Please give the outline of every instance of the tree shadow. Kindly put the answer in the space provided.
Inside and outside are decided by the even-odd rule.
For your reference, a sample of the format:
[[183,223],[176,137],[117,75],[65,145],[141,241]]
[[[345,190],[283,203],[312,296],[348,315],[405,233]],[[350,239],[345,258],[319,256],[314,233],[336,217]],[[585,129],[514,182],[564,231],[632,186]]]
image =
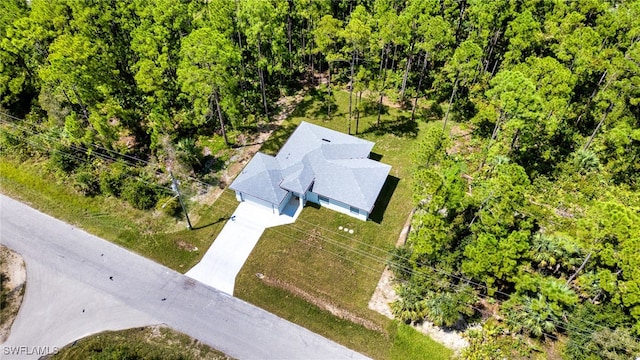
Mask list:
[[323,102],[325,94],[316,88],[311,88],[307,93],[303,99],[297,104],[296,108],[292,111],[291,116],[296,117],[308,117],[309,113],[316,115],[321,111],[313,105],[317,102]]
[[389,121],[389,120],[381,122],[380,125],[376,124],[373,124],[366,130],[362,133],[372,133],[378,136],[381,136],[387,134],[392,134],[399,137],[408,137],[413,138],[417,137],[418,133],[418,125],[416,121],[412,121],[409,117],[403,115],[394,120]]
[[270,155],[276,155],[277,153],[284,144],[295,130],[297,128],[297,124],[287,122],[283,122],[275,131],[273,131],[268,140],[261,145],[260,152]]
[[383,220],[384,214],[395,191],[399,183],[400,179],[392,175],[388,175],[386,180],[379,194],[373,209],[373,212],[370,214],[369,219],[374,222],[380,224]]

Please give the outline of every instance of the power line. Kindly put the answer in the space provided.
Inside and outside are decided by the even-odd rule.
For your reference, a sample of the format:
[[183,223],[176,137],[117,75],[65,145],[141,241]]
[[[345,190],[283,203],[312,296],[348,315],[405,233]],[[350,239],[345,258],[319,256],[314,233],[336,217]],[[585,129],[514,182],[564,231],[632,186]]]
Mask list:
[[[84,163],[85,159],[76,155],[60,149],[46,147],[42,144],[37,143],[26,139],[19,139],[43,150],[50,152],[63,154]],[[88,149],[72,145],[69,147],[80,152],[87,156],[92,156],[99,159],[113,161],[122,163],[121,160],[107,155],[96,152],[89,152]],[[137,180],[160,189],[171,192],[171,188],[148,181],[139,176],[135,176],[125,172],[123,175],[128,178]],[[32,130],[22,127],[22,129],[34,135],[41,135],[50,140],[58,140],[45,134],[36,132]],[[124,162],[125,166],[133,167],[131,164]],[[15,126],[15,124],[9,123],[0,119],[2,122]]]
[[[445,272],[441,270],[425,264],[419,264],[426,268],[425,270],[421,270],[395,265],[394,267],[400,271],[409,274],[415,274],[426,279],[432,279],[433,275],[425,273],[426,269],[429,269],[436,273],[457,279],[461,282],[486,288],[486,286],[465,278]],[[567,331],[572,330],[582,335],[592,335],[587,331],[594,328],[586,327],[581,327],[566,320],[559,316],[556,321],[555,327],[561,330]],[[363,255],[361,250],[353,248],[348,245],[329,240],[325,237],[314,234],[310,234],[333,245],[361,256]],[[321,228],[345,238],[351,241],[362,243],[361,241],[311,223],[306,222],[317,228]],[[477,296],[484,299],[490,299],[500,303],[507,301],[498,299],[487,294],[476,293]],[[376,261],[379,263],[384,264],[388,258],[366,254],[367,257]],[[586,325],[590,325],[604,329],[608,327],[581,319],[575,319],[579,322]],[[307,230],[301,229],[292,224],[286,226],[305,234],[308,234]],[[336,255],[362,266],[371,269],[371,267],[355,260],[348,259],[344,256]],[[394,255],[384,250],[369,244],[363,243],[371,247],[377,249],[389,256]],[[446,286],[451,288],[455,291],[459,291],[454,283],[450,283]],[[285,236],[292,237],[292,235],[277,231],[278,233]],[[510,294],[502,292],[507,299],[511,298]],[[226,203],[223,198],[218,199]],[[398,258],[407,260],[407,258],[400,257]],[[563,314],[565,317],[569,314]],[[554,335],[546,334],[552,337]],[[481,310],[476,308],[480,312]]]
[[[332,245],[340,247],[347,251],[385,265],[389,258],[393,257],[403,260],[411,261],[409,259],[392,253],[386,250],[348,236],[342,233],[337,232],[302,219],[297,219],[299,221],[337,235],[351,241],[365,246],[383,254],[380,256],[369,254],[362,250],[345,245],[334,239],[327,240],[326,237],[320,236],[320,238]],[[418,264],[423,268],[427,268],[432,271],[464,283],[489,290],[487,285],[479,283],[467,278],[453,274],[426,264]],[[91,151],[87,148],[71,144],[71,148],[84,153],[85,155],[92,156],[107,160],[123,162],[127,166],[134,167],[135,165],[123,161],[112,156]],[[58,139],[41,132],[37,132],[26,127],[15,123],[0,119],[2,122],[24,130],[34,135],[40,135],[52,141],[57,141]],[[416,274],[425,278],[432,276],[422,271],[416,269],[394,265],[395,268],[408,274]],[[153,166],[151,162],[104,148],[94,144],[88,144],[94,147]],[[334,252],[333,254],[367,269],[379,273],[379,271],[355,260],[349,259]],[[580,334],[586,328],[578,328],[566,321],[559,320],[568,327],[556,326],[559,328],[567,331],[569,327],[573,326],[573,329],[579,329]],[[500,300],[487,294],[476,293],[477,296],[486,299],[492,299],[500,303],[507,300]],[[205,182],[191,176],[186,177],[193,181],[209,187],[215,186]],[[604,329],[608,327],[581,319],[577,320],[583,323],[599,327]],[[48,150],[66,154],[82,161],[84,160],[72,154],[56,149],[48,149]],[[151,185],[159,187],[165,190],[172,190],[163,186],[148,182],[138,177],[135,177],[139,180]],[[494,291],[507,299],[511,298],[511,295],[499,290]],[[308,233],[308,231],[289,224],[289,227],[303,233]],[[23,120],[8,114],[0,112],[0,114],[21,121]],[[25,140],[33,145],[40,147],[47,150],[44,146]],[[457,284],[450,283],[448,286],[453,289]],[[274,230],[285,236],[291,237],[291,235]],[[224,199],[218,197],[218,201],[228,202]],[[158,175],[158,169],[155,174]],[[127,177],[133,178],[127,174]],[[327,252],[328,250],[320,249]]]

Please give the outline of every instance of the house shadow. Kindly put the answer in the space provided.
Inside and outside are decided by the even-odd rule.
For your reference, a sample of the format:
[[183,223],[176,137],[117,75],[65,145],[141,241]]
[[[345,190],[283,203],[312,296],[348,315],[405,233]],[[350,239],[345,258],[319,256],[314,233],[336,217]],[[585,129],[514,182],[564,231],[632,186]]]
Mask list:
[[373,212],[370,214],[369,219],[379,224],[381,223],[384,217],[384,214],[388,206],[394,192],[400,180],[400,179],[394,176],[388,175],[386,180],[380,192],[373,209]]
[[383,157],[383,155],[378,153],[370,152],[369,157],[369,159],[380,162]]

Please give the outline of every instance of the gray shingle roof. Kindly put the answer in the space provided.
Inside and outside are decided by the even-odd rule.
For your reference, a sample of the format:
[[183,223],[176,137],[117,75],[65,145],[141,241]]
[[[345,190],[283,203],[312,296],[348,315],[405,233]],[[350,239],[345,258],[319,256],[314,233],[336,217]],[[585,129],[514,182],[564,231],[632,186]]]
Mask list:
[[280,203],[288,191],[304,193],[312,186],[312,191],[318,194],[370,212],[387,177],[391,166],[367,158],[375,143],[302,121],[275,157],[259,153],[254,157],[231,185],[231,189],[245,193],[276,204]]
[[258,152],[245,167],[230,186],[231,189],[242,192],[274,204],[280,204],[288,192],[279,186],[282,179],[280,167],[277,161],[274,157]]

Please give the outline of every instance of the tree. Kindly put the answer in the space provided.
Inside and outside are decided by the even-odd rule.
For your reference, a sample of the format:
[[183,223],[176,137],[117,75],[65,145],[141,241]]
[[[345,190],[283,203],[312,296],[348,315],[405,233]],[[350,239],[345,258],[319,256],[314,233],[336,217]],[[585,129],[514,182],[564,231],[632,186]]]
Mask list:
[[422,35],[422,39],[417,43],[417,48],[424,53],[423,65],[420,73],[412,108],[411,120],[414,120],[415,112],[417,107],[417,103],[422,91],[422,83],[427,69],[427,65],[431,62],[441,61],[448,57],[450,52],[447,51],[454,40],[453,36],[448,25],[442,17],[438,16],[430,16],[424,15],[420,20],[420,24],[419,30]]
[[[316,46],[313,51],[316,54],[324,54],[326,60],[328,64],[328,94],[329,98],[332,98],[331,87],[332,65],[334,61],[338,60],[339,56],[338,50],[339,32],[342,27],[342,21],[334,18],[330,15],[326,15],[322,17],[313,33]],[[330,119],[331,116],[331,99],[327,100],[327,114]]]
[[202,149],[199,148],[193,138],[182,138],[176,145],[177,158],[186,165],[190,167],[194,174],[197,174],[198,170],[202,165]]
[[131,48],[135,55],[136,60],[132,67],[137,88],[143,95],[145,103],[145,117],[152,139],[152,147],[157,145],[159,134],[172,132],[179,124],[172,118],[179,92],[179,87],[176,76],[178,64],[181,39],[191,31],[190,18],[188,11],[188,2],[181,0],[177,1],[161,0],[137,0],[131,5],[139,19],[139,24],[131,29]]
[[73,142],[79,142],[86,136],[92,137],[96,131],[105,138],[103,144],[110,144],[113,140],[113,133],[106,123],[104,117],[91,113],[91,108],[99,108],[98,104],[111,96],[113,90],[108,82],[109,74],[118,75],[110,66],[110,55],[100,52],[100,40],[91,40],[82,35],[74,35],[62,34],[51,44],[48,59],[48,64],[40,69],[39,74],[45,86],[60,98],[62,102],[72,107],[74,111],[66,119],[67,123],[78,123],[70,126],[78,129],[78,132],[71,131],[67,133]]
[[20,51],[17,51],[11,42],[10,37],[15,36],[15,29],[13,26],[14,21],[28,16],[28,9],[25,2],[18,0],[9,0],[3,4],[3,10],[0,14],[0,48],[0,99],[0,105],[6,105],[19,100],[21,94],[32,86],[31,83],[32,77],[26,61]]
[[[182,91],[190,97],[197,120],[193,121],[196,127],[209,123],[209,119],[216,113],[225,144],[229,145],[226,132],[226,127],[223,113],[233,116],[237,113],[235,102],[236,92],[236,84],[233,69],[240,63],[240,53],[231,41],[218,31],[208,27],[203,27],[194,31],[183,40],[180,55],[181,59],[177,74]],[[220,98],[228,100],[224,101]]]
[[637,213],[626,207],[614,202],[601,202],[592,206],[586,216],[579,222],[578,235],[585,240],[587,246],[594,251],[594,261],[598,264],[597,271],[602,279],[609,278],[609,283],[603,282],[602,290],[606,291],[614,304],[621,304],[627,308],[636,321],[634,331],[640,334],[640,275],[636,266],[640,252],[640,218]]
[[288,8],[288,3],[285,1],[262,1],[256,2],[249,0],[242,0],[238,2],[239,24],[246,38],[247,44],[255,49],[256,54],[255,59],[260,86],[265,117],[269,121],[269,112],[267,102],[267,75],[276,72],[280,72],[282,68],[283,54],[286,48],[285,31],[282,25],[286,23],[284,18]]
[[453,101],[460,86],[466,87],[475,81],[481,70],[481,60],[482,50],[477,44],[470,40],[466,40],[457,47],[450,61],[445,66],[444,70],[448,77],[448,81],[452,81],[452,88],[448,107],[445,116],[443,127],[443,132],[446,127],[448,119],[453,103]]
[[368,44],[371,33],[370,21],[368,19],[369,15],[367,11],[362,5],[358,5],[351,14],[349,20],[344,29],[340,32],[340,36],[344,39],[345,46],[342,50],[345,57],[349,56],[351,58],[350,63],[349,105],[348,132],[346,133],[351,134],[352,108],[352,95],[356,80],[355,75],[355,68],[358,64],[359,58],[363,56],[366,45]]

